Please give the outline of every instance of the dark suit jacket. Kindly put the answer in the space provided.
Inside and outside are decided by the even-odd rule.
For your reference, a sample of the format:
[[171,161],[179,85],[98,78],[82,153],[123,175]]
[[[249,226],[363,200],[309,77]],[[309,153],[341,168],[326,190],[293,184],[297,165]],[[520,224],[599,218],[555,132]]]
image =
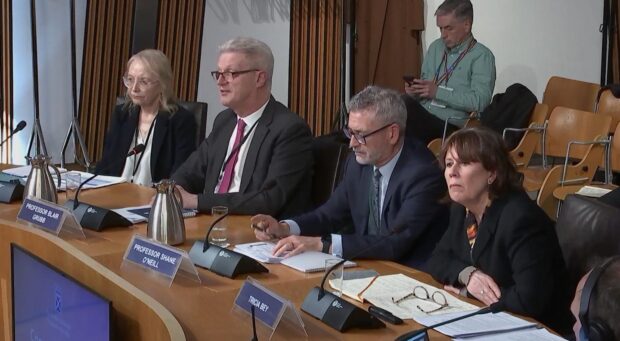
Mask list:
[[[152,134],[151,161],[151,172],[153,183],[170,177],[173,171],[181,165],[196,148],[196,121],[191,113],[179,106],[174,114],[164,111],[158,112],[157,121]],[[104,141],[104,147],[102,159],[97,163],[96,172],[100,174],[116,176],[121,176],[125,163],[124,156],[128,153],[137,128],[140,108],[138,106],[128,107],[123,104],[116,106],[110,120],[109,128]]]
[[[333,233],[344,226],[353,225],[355,233],[342,235],[343,257],[348,258],[354,257],[393,260],[418,268],[422,267],[447,227],[447,206],[439,203],[440,198],[446,194],[446,185],[436,159],[426,147],[416,140],[405,139],[403,148],[389,181],[382,208],[381,231],[382,236],[368,235],[369,195],[373,166],[356,163],[354,154],[349,155],[343,179],[327,202],[312,212],[293,218],[300,227],[302,235],[321,236]],[[393,231],[401,231],[388,236]]]
[[464,225],[465,208],[457,203],[452,205],[450,217],[450,227],[437,246],[428,264],[428,271],[437,281],[458,287],[462,287],[458,281],[458,275],[466,266],[474,266],[494,279],[501,291],[501,298],[495,305],[499,309],[533,317],[551,327],[562,328],[566,322],[571,294],[567,286],[566,270],[553,224],[543,211],[524,192],[520,191],[507,194],[494,200],[484,214],[473,249],[470,254],[470,248]]
[[[313,161],[311,146],[312,137],[308,125],[298,116],[271,97],[255,129],[245,161],[239,193],[214,194],[231,135],[236,125],[237,115],[230,109],[222,111],[215,119],[212,131],[199,147],[173,175],[173,179],[190,193],[198,193],[198,210],[209,213],[212,207],[221,205],[229,207],[229,212],[236,214],[249,214],[264,213],[279,217],[286,217],[303,211],[310,206],[311,180]],[[263,192],[255,195],[258,190]]]

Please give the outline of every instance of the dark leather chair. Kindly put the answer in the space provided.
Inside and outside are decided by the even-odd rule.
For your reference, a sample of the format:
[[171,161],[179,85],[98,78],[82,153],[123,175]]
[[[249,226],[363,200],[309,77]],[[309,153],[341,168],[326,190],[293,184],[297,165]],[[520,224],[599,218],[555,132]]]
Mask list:
[[208,104],[204,102],[197,102],[179,101],[178,104],[188,111],[193,114],[197,124],[197,147],[206,137],[207,116]]
[[562,206],[556,225],[556,231],[560,245],[569,274],[570,284],[574,287],[580,278],[593,266],[601,260],[607,257],[620,254],[620,209],[597,199],[576,195],[569,195]]
[[344,166],[349,150],[347,145],[340,142],[339,138],[333,135],[325,135],[313,139],[312,147],[314,159],[314,167],[312,189],[312,199],[314,207],[317,207],[324,203],[331,195],[342,178],[344,170]]
[[[194,115],[198,129],[197,130],[197,147],[206,137],[207,115],[208,108],[208,104],[204,102],[179,101],[176,103]],[[125,103],[125,97],[119,96],[116,100],[116,105],[120,105]]]

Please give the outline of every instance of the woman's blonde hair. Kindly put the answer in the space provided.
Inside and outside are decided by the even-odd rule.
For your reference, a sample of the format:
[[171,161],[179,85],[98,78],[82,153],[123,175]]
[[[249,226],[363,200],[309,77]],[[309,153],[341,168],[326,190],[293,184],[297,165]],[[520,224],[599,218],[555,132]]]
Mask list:
[[[134,61],[138,61],[142,62],[146,70],[156,76],[161,88],[160,108],[171,113],[176,112],[177,108],[176,104],[177,99],[174,93],[172,85],[172,68],[169,60],[162,51],[153,49],[145,49],[132,56],[128,61],[126,65],[127,70]],[[129,89],[126,90],[126,99],[129,99]],[[131,106],[133,103],[129,100],[125,102]]]

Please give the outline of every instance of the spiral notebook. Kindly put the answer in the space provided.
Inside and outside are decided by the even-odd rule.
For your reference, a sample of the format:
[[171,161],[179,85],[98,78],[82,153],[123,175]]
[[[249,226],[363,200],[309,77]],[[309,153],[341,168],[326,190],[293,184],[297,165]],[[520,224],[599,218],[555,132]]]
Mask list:
[[[288,258],[282,259],[280,263],[302,272],[306,273],[324,271],[325,269],[325,260],[330,259],[337,259],[342,260],[339,257],[324,253],[316,251],[307,251],[302,253]],[[344,264],[345,268],[357,266],[355,262],[350,261],[346,261]]]

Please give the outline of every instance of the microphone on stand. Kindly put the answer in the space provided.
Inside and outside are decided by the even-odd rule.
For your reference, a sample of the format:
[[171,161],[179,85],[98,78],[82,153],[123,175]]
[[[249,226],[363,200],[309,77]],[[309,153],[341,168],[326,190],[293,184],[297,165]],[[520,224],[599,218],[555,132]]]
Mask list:
[[495,309],[489,306],[477,310],[471,313],[466,314],[458,317],[438,323],[416,330],[403,334],[396,338],[395,341],[420,340],[423,340],[418,337],[426,334],[428,330],[458,321],[477,315],[484,314],[491,312],[496,313],[501,309]]
[[[0,202],[9,203],[15,200],[21,200],[23,197],[24,185],[20,181],[18,177],[11,176],[7,174],[3,174],[2,180],[0,180]],[[26,121],[22,120],[16,126],[6,138],[0,142],[0,147],[2,146],[18,132],[24,129],[27,125]]]
[[214,220],[209,227],[205,237],[203,248],[203,252],[206,252],[207,250],[212,244],[208,242],[209,237],[215,225],[228,216],[237,209],[241,207],[259,194],[265,191],[272,189],[276,184],[276,180],[270,180],[264,185],[262,189],[252,194],[240,202],[233,206],[233,208],[223,215]]
[[336,268],[343,265],[346,261],[358,257],[379,245],[387,239],[401,232],[405,226],[397,226],[397,227],[369,246],[362,249],[350,257],[344,258],[340,261],[327,269],[321,281],[320,286],[315,287],[309,292],[301,306],[301,310],[320,320],[333,328],[342,332],[352,328],[372,329],[385,327],[385,324],[376,317],[368,312],[329,292],[324,289],[325,282],[330,273]]
[[[80,185],[77,189],[73,206],[73,210],[77,209],[79,205],[78,197],[80,192],[84,185],[85,185],[103,172],[97,172],[83,182]],[[125,159],[119,159],[112,163],[113,167],[122,161],[123,161],[127,158],[140,153],[146,148],[144,144],[137,144],[134,148],[130,150]],[[110,165],[103,170],[107,170],[111,168]]]
[[[74,200],[67,200],[65,207],[72,209],[81,226],[98,231],[106,227],[113,226],[130,226],[133,224],[128,220],[115,212],[111,210],[80,202],[78,198],[82,188],[96,177],[102,173],[101,171],[94,174],[79,185],[76,191]],[[122,161],[124,162],[126,158],[140,153],[144,151],[146,147],[144,144],[139,144],[130,150],[126,157],[115,160],[112,164],[104,168],[103,171],[107,170],[118,164]]]
[[251,308],[252,325],[253,335],[251,341],[258,341],[257,333],[256,328],[255,308],[255,307],[252,303]]
[[251,258],[244,255],[208,242],[211,232],[216,224],[254,198],[260,194],[276,186],[276,180],[269,180],[260,190],[250,195],[232,207],[228,212],[212,222],[207,231],[204,241],[196,241],[192,247],[189,253],[190,258],[194,264],[210,270],[218,274],[231,278],[238,274],[261,272],[268,272],[268,269],[264,267],[261,263]]
[[0,142],[0,146],[4,145],[4,143],[5,143],[10,139],[18,132],[22,130],[26,127],[27,124],[26,121],[22,120],[16,126],[6,138]]

